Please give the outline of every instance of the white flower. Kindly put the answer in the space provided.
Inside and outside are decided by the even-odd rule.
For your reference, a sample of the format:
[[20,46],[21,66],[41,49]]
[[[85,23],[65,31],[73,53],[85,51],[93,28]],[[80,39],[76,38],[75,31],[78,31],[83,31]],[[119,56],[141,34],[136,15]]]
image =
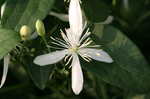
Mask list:
[[65,33],[61,31],[61,34],[64,40],[63,40],[56,38],[51,38],[55,41],[52,43],[57,45],[64,49],[49,53],[50,54],[41,55],[36,57],[34,61],[34,63],[39,65],[42,66],[50,64],[53,64],[58,62],[64,58],[65,58],[65,61],[68,57],[68,60],[67,65],[72,59],[72,65],[71,63],[72,71],[72,88],[73,92],[77,95],[80,93],[83,88],[83,75],[78,55],[79,55],[85,60],[89,62],[92,59],[99,61],[110,63],[114,62],[113,61],[111,57],[104,51],[101,49],[94,49],[94,47],[98,47],[98,45],[91,45],[92,41],[89,37],[90,33],[88,30],[87,30],[85,34],[83,34],[84,29],[83,26],[83,22],[81,8],[79,2],[79,0],[71,0],[69,8],[69,20],[70,28],[66,30],[66,36]]
[[5,56],[4,57],[4,62],[3,73],[1,82],[0,87],[1,88],[4,84],[7,76],[9,61],[10,63],[10,55],[9,54]]

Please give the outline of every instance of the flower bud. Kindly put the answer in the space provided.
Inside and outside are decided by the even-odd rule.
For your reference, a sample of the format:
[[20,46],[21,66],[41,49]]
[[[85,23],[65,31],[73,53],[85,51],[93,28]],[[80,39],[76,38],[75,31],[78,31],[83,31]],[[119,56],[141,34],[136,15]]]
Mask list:
[[30,27],[29,27],[26,25],[25,25],[21,27],[20,31],[20,35],[22,40],[28,40],[30,36],[32,31],[31,31]]
[[45,30],[44,23],[40,20],[38,19],[36,22],[36,28],[38,35],[42,37],[43,36],[45,35]]

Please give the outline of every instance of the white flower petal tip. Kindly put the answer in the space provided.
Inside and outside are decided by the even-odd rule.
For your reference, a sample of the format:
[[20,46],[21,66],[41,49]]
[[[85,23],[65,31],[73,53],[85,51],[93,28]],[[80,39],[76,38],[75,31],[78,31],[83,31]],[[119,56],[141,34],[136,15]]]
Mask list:
[[1,17],[2,19],[5,9],[7,3],[5,2],[4,2],[1,7]]
[[83,81],[84,83],[83,79],[83,75],[79,60],[78,56],[76,55],[74,55],[73,57],[72,66],[71,64],[72,68],[72,89],[75,95],[79,95],[83,88]]
[[78,88],[79,89],[75,88],[73,89],[72,87],[72,89],[75,95],[79,95],[81,92],[83,88],[80,89]]
[[8,71],[8,67],[10,60],[10,55],[9,54],[5,56],[4,57],[4,61],[3,74],[0,86],[0,88],[3,86],[6,80],[7,75]]
[[38,65],[43,66],[57,63],[58,62],[63,59],[68,52],[67,50],[60,50],[62,51],[57,51],[49,53],[50,54],[41,55],[36,57],[33,62]]
[[98,50],[100,51],[96,52],[96,54],[95,58],[97,58],[97,60],[108,63],[112,63],[113,61],[113,60],[109,54],[103,50]]
[[72,89],[75,95],[79,95],[83,89],[83,82],[79,82],[74,86],[72,86]]
[[112,63],[113,61],[113,59],[106,53],[108,52],[103,51],[105,50],[99,49],[85,48],[80,50],[81,55],[83,55],[84,57],[84,55],[89,57],[95,60],[108,63]]

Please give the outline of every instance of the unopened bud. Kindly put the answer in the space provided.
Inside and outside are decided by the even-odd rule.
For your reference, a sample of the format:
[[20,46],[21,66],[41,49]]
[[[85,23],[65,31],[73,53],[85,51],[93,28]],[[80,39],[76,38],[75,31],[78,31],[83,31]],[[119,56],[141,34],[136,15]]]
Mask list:
[[30,27],[29,27],[26,25],[25,25],[21,27],[20,31],[20,35],[22,40],[28,40],[31,34],[31,30]]
[[44,23],[40,20],[38,19],[36,22],[36,29],[39,36],[44,36],[45,34],[45,28]]

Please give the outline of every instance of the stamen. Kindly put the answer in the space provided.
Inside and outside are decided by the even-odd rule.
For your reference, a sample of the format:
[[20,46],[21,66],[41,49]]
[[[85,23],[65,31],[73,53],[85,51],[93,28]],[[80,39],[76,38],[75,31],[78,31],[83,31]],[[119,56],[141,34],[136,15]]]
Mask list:
[[84,54],[83,57],[88,60],[88,62],[92,61],[90,56],[86,54]]
[[80,43],[84,41],[82,40],[85,40],[91,33],[92,32],[88,32],[89,28],[87,31],[82,37],[79,42]]
[[61,44],[56,42],[50,42],[53,44],[58,45],[56,46],[67,48],[67,46]]
[[66,34],[68,39],[68,41],[71,36],[71,32],[69,30],[71,29],[65,29]]
[[68,48],[68,45],[66,43],[59,41],[60,40],[56,38],[56,39],[52,37],[50,38],[58,44],[65,46],[65,48]]
[[67,37],[61,29],[60,32],[61,30],[61,35],[65,41],[69,43],[69,41]]
[[91,38],[88,38],[82,43],[85,44],[91,40]]
[[48,45],[47,46],[47,47],[60,50],[63,50],[65,48],[60,48]]
[[[89,41],[87,40],[86,43],[84,43],[79,48],[82,48],[85,47],[91,44],[93,41],[92,40],[89,40]],[[88,41],[88,42],[87,41]]]
[[89,48],[98,48],[102,46],[99,45],[94,45],[90,46],[86,46]]
[[70,46],[66,43],[68,42],[64,42],[66,41],[60,39],[56,37],[55,39],[67,45],[68,46]]
[[71,44],[69,40],[62,30],[59,31],[61,31],[61,35],[65,41],[68,45],[69,46],[71,47]]
[[[69,56],[71,57],[69,58],[67,63],[65,65],[67,66],[70,62],[72,60],[73,56]],[[70,68],[70,67],[69,66],[69,68]]]
[[91,62],[92,60],[92,59],[88,57],[84,57],[84,60],[88,62]]
[[85,61],[90,62],[91,60],[90,56],[86,55],[87,54],[82,55],[80,52],[79,54]]
[[83,29],[84,31],[87,25],[87,21],[85,21],[82,31]]
[[67,60],[70,56],[70,54],[66,56],[65,56],[64,60],[66,63]]

